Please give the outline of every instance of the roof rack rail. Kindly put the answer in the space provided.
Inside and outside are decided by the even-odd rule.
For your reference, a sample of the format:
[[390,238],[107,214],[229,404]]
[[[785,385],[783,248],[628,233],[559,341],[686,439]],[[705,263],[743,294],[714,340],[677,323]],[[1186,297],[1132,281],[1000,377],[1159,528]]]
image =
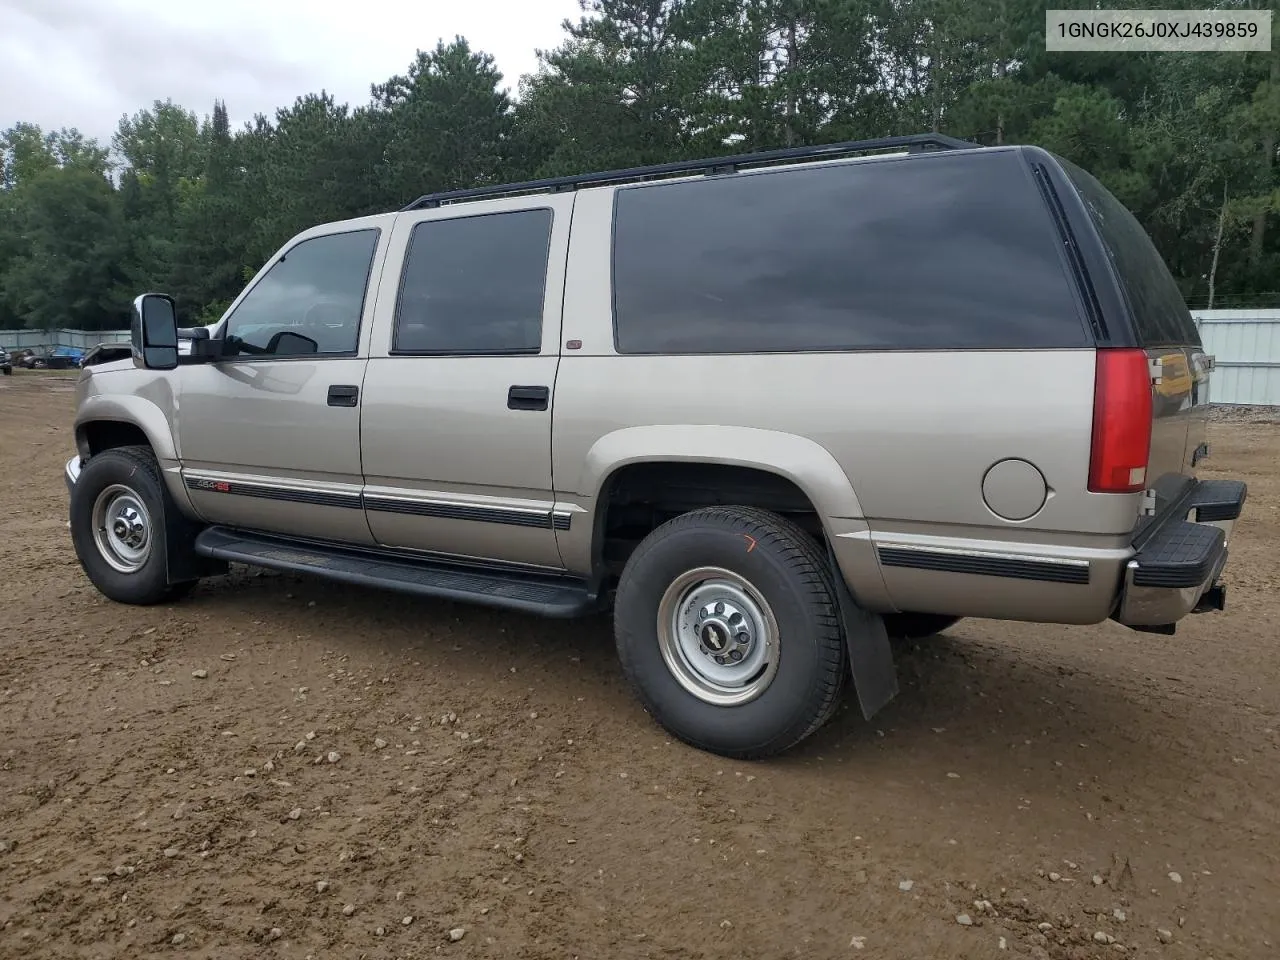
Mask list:
[[549,178],[517,183],[493,185],[428,194],[401,208],[401,212],[432,208],[458,201],[536,193],[572,191],[585,186],[641,181],[653,178],[701,172],[708,175],[738,172],[743,167],[807,161],[876,150],[906,149],[911,152],[979,148],[979,144],[940,134],[930,133],[842,142],[628,168],[563,177]]

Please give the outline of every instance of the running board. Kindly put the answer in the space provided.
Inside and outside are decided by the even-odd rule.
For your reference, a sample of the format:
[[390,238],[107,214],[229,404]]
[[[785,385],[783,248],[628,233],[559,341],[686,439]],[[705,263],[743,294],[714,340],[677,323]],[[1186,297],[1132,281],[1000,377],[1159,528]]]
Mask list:
[[196,539],[195,551],[202,556],[254,566],[313,575],[347,583],[524,612],[554,618],[571,618],[596,612],[602,607],[586,581],[563,576],[445,563],[392,552],[299,540],[214,526],[203,530]]

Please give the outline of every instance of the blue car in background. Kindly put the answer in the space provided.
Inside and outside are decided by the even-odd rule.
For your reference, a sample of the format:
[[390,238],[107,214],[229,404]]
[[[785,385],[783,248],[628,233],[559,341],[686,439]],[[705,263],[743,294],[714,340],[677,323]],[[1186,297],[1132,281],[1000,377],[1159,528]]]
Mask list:
[[76,348],[59,346],[30,354],[24,357],[19,361],[19,365],[28,369],[73,369],[79,367],[83,351]]

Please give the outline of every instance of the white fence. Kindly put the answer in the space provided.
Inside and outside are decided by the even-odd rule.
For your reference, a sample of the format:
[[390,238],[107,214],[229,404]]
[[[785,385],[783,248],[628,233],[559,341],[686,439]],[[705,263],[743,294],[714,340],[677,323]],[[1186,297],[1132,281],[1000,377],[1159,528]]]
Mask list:
[[114,330],[88,331],[61,329],[49,331],[34,329],[22,329],[20,330],[0,330],[0,346],[8,350],[67,347],[85,350],[99,343],[107,343],[130,342],[130,330]]
[[1211,375],[1209,397],[1211,403],[1272,406],[1280,406],[1280,309],[1264,310],[1226,310],[1192,311],[1200,331],[1206,353],[1215,357],[1215,369]]
[[[1211,377],[1210,398],[1212,403],[1280,406],[1280,309],[1264,310],[1231,310],[1193,311],[1207,353],[1215,356],[1216,368]],[[88,331],[70,330],[0,330],[0,346],[11,349],[63,346],[86,349],[100,342],[129,342],[129,330]]]

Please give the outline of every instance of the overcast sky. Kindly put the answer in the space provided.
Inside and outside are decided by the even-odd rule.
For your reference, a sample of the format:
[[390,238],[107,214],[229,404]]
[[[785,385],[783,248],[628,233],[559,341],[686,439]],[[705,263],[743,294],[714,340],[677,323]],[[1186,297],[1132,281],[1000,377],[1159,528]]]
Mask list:
[[167,98],[205,117],[217,97],[226,100],[234,129],[260,111],[269,115],[302,94],[327,90],[341,102],[364,104],[371,84],[405,72],[416,51],[462,34],[474,48],[493,54],[513,94],[520,76],[537,68],[535,49],[551,49],[563,39],[561,21],[582,16],[578,0],[0,0],[0,131],[19,121],[38,122],[45,130],[72,127],[107,142],[121,117]]

